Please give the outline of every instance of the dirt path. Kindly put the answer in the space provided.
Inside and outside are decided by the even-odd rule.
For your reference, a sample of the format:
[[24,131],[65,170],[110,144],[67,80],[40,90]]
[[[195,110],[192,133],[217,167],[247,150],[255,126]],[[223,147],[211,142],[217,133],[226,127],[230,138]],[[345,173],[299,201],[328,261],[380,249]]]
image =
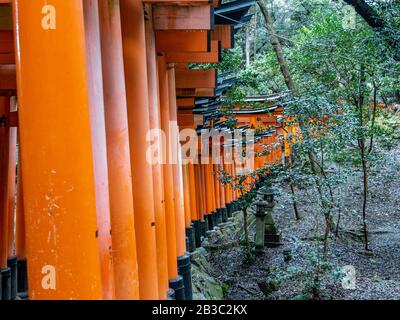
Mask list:
[[[366,255],[363,251],[363,245],[360,239],[349,236],[338,239],[330,238],[330,264],[324,267],[329,269],[323,279],[322,299],[400,299],[400,147],[385,152],[379,167],[371,176],[371,194],[368,210],[368,223],[371,231],[370,244],[374,255]],[[284,246],[274,249],[267,249],[263,255],[258,257],[255,263],[250,265],[243,264],[243,255],[240,247],[215,251],[210,256],[210,260],[215,267],[215,277],[226,284],[226,299],[308,299],[305,288],[312,283],[314,266],[313,261],[317,243],[313,238],[322,231],[323,221],[314,213],[317,211],[315,203],[307,190],[299,190],[299,206],[304,216],[302,220],[295,221],[288,199],[284,194],[278,197],[278,203],[274,210],[274,216],[283,236]],[[343,212],[341,222],[341,228],[355,230],[361,225],[361,218],[359,214],[361,201],[360,175],[356,174],[349,181],[342,193]],[[355,289],[344,289],[342,285],[344,267],[355,272]],[[283,261],[283,249],[292,249],[293,258],[288,264]],[[234,240],[239,235],[231,234],[218,242],[228,242]]]

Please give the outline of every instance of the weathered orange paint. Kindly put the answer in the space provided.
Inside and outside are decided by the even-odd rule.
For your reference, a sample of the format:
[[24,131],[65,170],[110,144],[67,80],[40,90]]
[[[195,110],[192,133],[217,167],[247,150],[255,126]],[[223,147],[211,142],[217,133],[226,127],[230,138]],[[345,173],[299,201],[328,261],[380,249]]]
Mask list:
[[211,163],[206,165],[207,175],[208,180],[208,184],[206,186],[207,196],[210,200],[211,205],[211,209],[210,213],[213,214],[217,213],[216,212],[216,205],[215,188],[213,172],[213,166]]
[[119,0],[100,0],[99,4],[102,60],[104,95],[105,117],[107,140],[108,174],[109,178],[110,209],[112,232],[113,258],[115,283],[115,298],[119,300],[139,300],[139,287],[135,230],[131,170],[131,166],[125,85]]
[[183,182],[184,200],[185,220],[185,226],[186,228],[190,228],[192,222],[191,203],[190,192],[189,171],[188,164],[184,165],[182,169],[183,175]]
[[220,154],[221,158],[221,162],[218,166],[218,168],[219,172],[217,176],[219,181],[220,193],[220,203],[222,208],[225,208],[226,206],[225,191],[225,187],[222,181],[221,180],[223,176],[222,173],[224,170],[224,164],[223,150],[221,147]]
[[196,181],[197,181],[195,172],[196,172],[195,166],[191,161],[188,165],[188,169],[189,177],[188,175],[189,181],[189,192],[190,200],[191,220],[193,221],[198,220],[198,201],[196,195],[197,194],[196,187]]
[[202,218],[203,221],[205,215],[208,214],[210,214],[210,211],[208,211],[210,204],[209,200],[207,196],[207,190],[206,186],[207,182],[206,165],[205,164],[201,164],[200,166],[201,172],[201,176],[200,174],[201,180],[201,190],[203,206],[203,210],[201,218]]
[[23,195],[22,174],[22,170],[21,166],[20,157],[19,158],[18,170],[17,183],[17,191],[16,214],[16,254],[19,260],[26,259],[25,226],[24,212]]
[[152,165],[146,160],[146,152],[150,146],[150,142],[145,139],[150,127],[146,58],[145,25],[143,6],[140,1],[132,0],[120,0],[125,74],[125,79],[127,96],[128,118],[132,171],[132,178],[135,218],[135,225],[138,255],[140,298],[146,300],[159,298],[158,281],[155,222],[152,171]]
[[215,191],[215,200],[216,208],[219,209],[223,206],[221,206],[220,191],[219,181],[218,177],[219,165],[215,164],[214,163],[213,167],[214,189]]
[[196,187],[197,195],[196,193],[197,205],[197,219],[199,220],[203,220],[204,218],[204,213],[205,211],[203,197],[203,190],[202,173],[201,166],[202,165],[199,164],[195,165],[196,183]]
[[[41,13],[43,6],[49,3],[45,0],[27,1],[13,0],[17,37],[17,74],[22,174],[24,194],[24,206],[29,283],[29,297],[34,300],[41,299],[99,299],[103,298],[99,252],[99,243],[97,237],[97,215],[90,112],[85,40],[84,13],[82,0],[55,0],[51,2],[57,9],[57,30],[44,30],[40,23],[43,17]],[[43,271],[47,265],[55,272],[56,286],[55,290],[47,290],[42,287]]]
[[[165,211],[164,186],[163,171],[162,164],[158,162],[152,165],[152,172],[154,199],[154,204],[156,227],[157,260],[158,276],[159,298],[163,300],[167,299],[169,287],[168,278],[167,236]],[[159,93],[158,76],[155,45],[155,39],[152,22],[152,15],[151,6],[147,5],[146,8],[148,18],[145,23],[147,62],[147,73],[148,77],[150,124],[151,129],[161,129]],[[162,141],[158,141],[160,148]]]
[[176,240],[177,252],[177,257],[184,256],[186,253],[186,241],[185,224],[184,201],[183,181],[182,174],[182,168],[181,163],[182,159],[180,153],[180,147],[177,124],[176,90],[175,83],[175,69],[172,67],[168,67],[167,70],[168,77],[169,99],[170,121],[171,119],[172,124],[176,126],[177,130],[170,135],[170,140],[167,144],[172,147],[174,146],[177,152],[176,159],[177,163],[172,165],[173,170],[174,186],[175,213]]
[[[8,208],[9,204],[8,199],[8,178],[9,170],[8,172],[9,153],[10,131],[8,125],[3,125],[5,126],[0,126],[0,269],[7,267],[8,249]],[[10,112],[10,98],[6,97],[0,96],[0,116],[3,116],[7,118]]]
[[[16,183],[16,174],[17,140],[17,128],[11,127],[9,130],[9,140],[8,179],[7,188],[8,210],[7,212],[8,216],[8,238],[7,242],[8,246],[8,256],[11,257],[15,255],[15,237],[14,233],[15,225],[15,205]],[[15,97],[11,97],[11,102],[10,111],[15,113],[16,109],[16,101]]]
[[115,297],[114,274],[112,256],[112,251],[110,207],[109,192],[107,151],[105,123],[102,68],[99,17],[98,0],[83,0],[85,32],[86,54],[87,73],[88,79],[89,106],[91,127],[95,188],[95,193],[97,216],[97,221],[99,248],[99,255],[101,264],[101,268],[103,299],[111,300]]
[[[165,159],[166,163],[163,167],[164,187],[164,191],[166,214],[167,243],[168,263],[168,272],[169,280],[173,280],[177,278],[178,275],[177,262],[176,233],[175,222],[174,186],[173,175],[173,169],[170,163],[171,158],[167,148],[169,144],[167,142]],[[168,77],[164,56],[161,55],[157,57],[159,83],[160,101],[161,127],[166,136],[166,141],[170,141],[170,134],[169,130],[170,120]]]

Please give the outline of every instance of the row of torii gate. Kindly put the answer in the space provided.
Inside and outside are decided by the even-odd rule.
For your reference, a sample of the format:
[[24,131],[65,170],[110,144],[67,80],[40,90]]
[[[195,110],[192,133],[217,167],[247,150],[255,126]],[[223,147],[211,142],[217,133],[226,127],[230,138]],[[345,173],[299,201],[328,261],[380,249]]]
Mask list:
[[[146,151],[150,144],[147,135],[150,129],[160,128],[167,132],[171,121],[178,121],[180,128],[200,129],[209,126],[225,131],[224,115],[211,108],[228,87],[214,69],[198,70],[188,68],[193,63],[219,63],[222,49],[232,48],[234,31],[249,18],[247,13],[255,0],[238,0],[222,5],[216,0],[0,0],[0,239],[1,299],[11,299],[27,290],[28,299],[146,299],[191,299],[190,251],[199,246],[206,229],[228,217],[240,193],[230,185],[222,183],[215,172],[222,170],[234,177],[238,171],[236,164],[152,164],[146,160]],[[275,126],[276,130],[256,140],[258,146],[276,143],[282,127],[276,118],[283,114],[278,98],[257,97],[272,110],[267,116],[264,109],[244,111],[239,106],[230,111],[237,117],[240,127]],[[256,167],[284,161],[291,151],[285,146],[256,159]],[[168,135],[168,148],[179,141]]]

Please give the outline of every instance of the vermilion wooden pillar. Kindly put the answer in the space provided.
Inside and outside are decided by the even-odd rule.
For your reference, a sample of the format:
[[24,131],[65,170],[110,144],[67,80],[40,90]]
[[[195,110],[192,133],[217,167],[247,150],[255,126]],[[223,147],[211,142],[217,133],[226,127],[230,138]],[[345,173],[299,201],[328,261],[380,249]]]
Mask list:
[[[158,162],[152,165],[152,171],[154,198],[154,205],[156,225],[157,258],[158,268],[158,273],[159,295],[160,299],[167,299],[169,287],[168,282],[168,261],[167,252],[166,215],[164,192],[164,181],[162,164]],[[157,130],[161,129],[160,108],[159,94],[158,75],[155,44],[155,38],[153,26],[151,5],[146,5],[147,18],[145,24],[146,40],[147,62],[147,69],[149,96],[150,128]],[[162,144],[161,137],[158,137],[159,152],[162,152]]]
[[26,251],[25,232],[24,209],[23,196],[22,173],[21,162],[19,157],[18,169],[17,188],[16,216],[16,254],[19,261],[24,261],[26,258]]
[[[9,133],[9,149],[8,172],[7,197],[8,201],[8,241],[7,239],[8,247],[8,258],[15,257],[15,236],[14,232],[15,226],[15,204],[16,182],[16,171],[17,143],[17,127],[11,127]],[[17,111],[16,105],[16,101],[15,97],[11,97],[11,102],[10,111],[14,112]]]
[[197,163],[196,168],[196,181],[198,182],[197,186],[198,198],[198,219],[201,221],[205,220],[204,219],[204,215],[206,211],[204,197],[204,189],[203,172],[202,165]]
[[219,181],[218,176],[219,166],[218,164],[214,164],[213,167],[213,177],[214,181],[215,197],[216,208],[217,210],[222,208],[221,204],[220,193]]
[[[7,269],[8,247],[8,209],[9,205],[8,198],[8,178],[9,170],[8,172],[9,161],[10,129],[8,125],[8,120],[0,126],[0,269]],[[10,107],[10,98],[8,97],[0,96],[0,117],[5,117],[5,119],[9,119]]]
[[198,186],[196,182],[197,181],[195,171],[196,173],[196,169],[194,164],[189,162],[188,166],[189,190],[190,200],[191,220],[194,221],[198,220],[198,202],[196,197]]
[[167,242],[168,264],[168,275],[170,281],[175,281],[178,276],[177,257],[175,217],[174,190],[173,168],[170,162],[172,160],[168,151],[167,147],[170,140],[169,128],[170,122],[169,94],[168,81],[168,76],[164,56],[160,55],[157,58],[159,83],[161,118],[161,127],[165,135],[166,144],[165,153],[165,159],[166,163],[163,167],[164,185],[164,190],[166,214]]
[[202,194],[201,178],[200,165],[198,164],[193,164],[193,183],[194,193],[191,192],[191,195],[194,201],[190,202],[195,204],[195,208],[193,208],[192,217],[194,222],[196,247],[200,247],[201,245],[202,227],[201,223],[203,219],[202,216],[203,209]]
[[207,213],[212,214],[214,213],[216,208],[215,201],[215,190],[213,174],[213,165],[210,163],[205,165],[206,182],[206,186],[207,206]]
[[20,152],[21,148],[19,145],[18,160],[17,187],[16,212],[16,221],[15,246],[17,261],[17,280],[17,292],[21,293],[26,294],[28,289],[27,268],[26,251],[25,230],[24,211],[23,196],[22,175],[22,171],[20,157]]
[[210,199],[208,199],[207,188],[207,175],[206,164],[201,164],[201,178],[202,190],[203,210],[203,221],[205,218],[205,216],[210,214],[211,204]]
[[124,59],[128,114],[128,119],[130,140],[135,219],[135,224],[138,253],[140,299],[159,299],[158,281],[156,240],[152,170],[152,165],[146,160],[146,153],[151,143],[145,139],[150,129],[147,72],[144,9],[141,1],[133,0],[121,0],[121,13]]
[[189,176],[189,165],[187,165],[189,164],[183,165],[182,171],[183,175],[183,181],[184,201],[185,222],[185,228],[187,229],[191,227],[192,220],[191,205],[190,191],[191,191],[190,187]]
[[89,89],[86,59],[84,13],[82,0],[54,0],[51,4],[57,8],[57,28],[53,30],[42,29],[42,8],[49,3],[45,0],[29,1],[14,0],[17,36],[17,72],[22,175],[24,194],[24,205],[29,282],[29,295],[31,299],[99,299],[103,297],[100,264],[93,149],[92,148],[93,134],[91,126],[91,109],[89,103]]
[[[178,133],[176,130],[176,134],[172,133],[170,136],[169,146],[177,151],[177,158],[176,156],[177,163],[173,164],[174,188],[175,212],[176,242],[177,248],[177,257],[185,256],[186,252],[185,218],[184,207],[184,197],[182,173],[180,146]],[[171,126],[175,126],[178,130],[177,121],[176,91],[175,84],[175,69],[172,67],[167,68],[169,92],[169,105]]]
[[222,174],[223,169],[224,171],[224,167],[223,163],[220,163],[218,166],[219,171],[217,175],[218,179],[219,191],[220,200],[221,204],[221,208],[226,208],[225,192],[225,188],[224,185],[221,180]]
[[110,204],[109,193],[108,168],[106,136],[104,105],[103,84],[101,48],[100,37],[99,12],[97,0],[84,0],[83,3],[84,10],[86,54],[87,70],[89,94],[89,104],[92,138],[92,143],[95,184],[99,249],[99,254],[101,265],[103,299],[115,299],[114,273],[112,255]]
[[107,147],[110,207],[112,234],[113,256],[116,300],[139,300],[139,286],[133,201],[131,171],[131,166],[125,86],[123,57],[119,0],[114,1],[112,6],[108,0],[99,0],[102,62],[106,132],[107,136]]

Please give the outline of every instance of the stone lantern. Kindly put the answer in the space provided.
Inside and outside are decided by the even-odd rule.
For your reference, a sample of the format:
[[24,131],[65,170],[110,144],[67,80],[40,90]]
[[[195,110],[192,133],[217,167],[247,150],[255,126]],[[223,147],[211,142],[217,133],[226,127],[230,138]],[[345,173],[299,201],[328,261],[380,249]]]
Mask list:
[[271,186],[267,186],[259,189],[259,194],[263,196],[264,201],[268,204],[266,205],[265,228],[265,246],[271,248],[279,246],[283,244],[281,240],[281,232],[277,228],[274,221],[272,213],[275,206],[275,193]]
[[262,251],[264,247],[265,235],[265,218],[267,214],[267,209],[268,203],[265,201],[258,201],[255,203],[256,207],[256,211],[254,214],[256,218],[256,229],[255,242],[255,246],[257,251]]

